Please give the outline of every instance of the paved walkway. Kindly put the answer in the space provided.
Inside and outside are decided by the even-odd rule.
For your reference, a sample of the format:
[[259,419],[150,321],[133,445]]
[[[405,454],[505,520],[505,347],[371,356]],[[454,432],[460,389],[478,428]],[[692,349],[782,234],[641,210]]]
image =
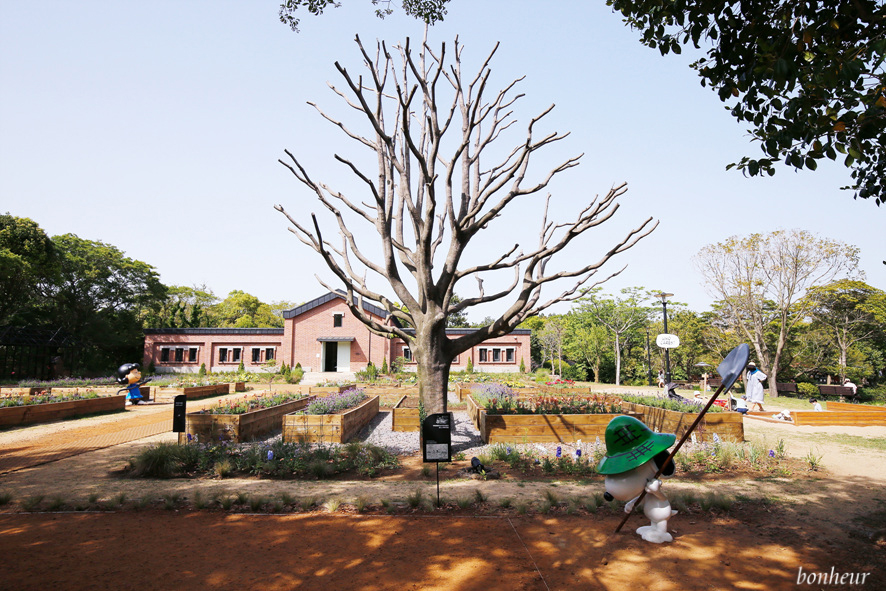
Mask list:
[[[105,415],[106,420],[99,423],[73,427],[62,431],[47,432],[46,436],[34,438],[26,441],[12,441],[0,444],[0,475],[104,448],[171,431],[173,406],[169,404],[127,407],[125,414]],[[40,426],[20,428],[23,429],[41,428]]]

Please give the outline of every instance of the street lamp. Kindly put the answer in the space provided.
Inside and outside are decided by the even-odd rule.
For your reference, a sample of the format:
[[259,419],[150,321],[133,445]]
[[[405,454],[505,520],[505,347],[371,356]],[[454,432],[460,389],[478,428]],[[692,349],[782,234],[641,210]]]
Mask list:
[[[659,298],[663,306],[663,319],[664,333],[668,335],[667,318],[667,298],[672,296],[675,294],[662,292],[654,295]],[[669,359],[669,350],[665,347],[665,360],[666,364],[665,373],[665,387],[667,388],[671,382],[671,375]]]

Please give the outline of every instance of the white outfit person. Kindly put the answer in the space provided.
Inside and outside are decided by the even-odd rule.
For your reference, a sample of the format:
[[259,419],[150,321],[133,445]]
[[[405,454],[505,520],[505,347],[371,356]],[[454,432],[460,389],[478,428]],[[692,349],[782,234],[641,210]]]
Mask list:
[[758,369],[755,369],[747,373],[746,382],[746,390],[747,400],[752,403],[760,404],[762,409],[762,404],[764,400],[764,389],[762,383],[767,377],[763,372]]

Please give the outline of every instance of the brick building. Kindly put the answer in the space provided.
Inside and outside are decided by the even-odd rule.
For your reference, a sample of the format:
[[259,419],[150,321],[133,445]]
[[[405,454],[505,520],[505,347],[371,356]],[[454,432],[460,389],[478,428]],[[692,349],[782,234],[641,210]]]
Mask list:
[[[381,337],[370,332],[348,309],[344,292],[331,292],[283,313],[285,328],[181,328],[145,329],[144,367],[154,366],[158,373],[196,373],[204,363],[208,371],[235,371],[242,360],[247,371],[261,371],[266,363],[271,360],[293,366],[300,362],[304,372],[349,373],[364,370],[370,360],[379,368],[385,359],[388,363],[401,356],[407,360],[406,369],[415,371],[415,364],[407,344],[402,339]],[[518,329],[507,335],[488,340],[459,355],[451,366],[455,370],[464,370],[469,358],[477,371],[494,372],[518,372],[521,360],[528,366],[530,362],[530,329]],[[394,319],[383,309],[364,300],[363,309],[382,324],[390,324]],[[474,329],[447,329],[447,334],[464,334]]]

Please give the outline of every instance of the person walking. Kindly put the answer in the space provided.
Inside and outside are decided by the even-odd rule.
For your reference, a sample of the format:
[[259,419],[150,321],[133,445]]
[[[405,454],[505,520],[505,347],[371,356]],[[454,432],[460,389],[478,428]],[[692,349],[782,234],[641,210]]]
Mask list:
[[765,395],[762,383],[767,377],[762,371],[758,370],[754,362],[750,362],[747,367],[747,372],[745,380],[745,387],[747,399],[753,411],[755,405],[758,407],[760,412],[765,412],[763,407],[764,395]]

